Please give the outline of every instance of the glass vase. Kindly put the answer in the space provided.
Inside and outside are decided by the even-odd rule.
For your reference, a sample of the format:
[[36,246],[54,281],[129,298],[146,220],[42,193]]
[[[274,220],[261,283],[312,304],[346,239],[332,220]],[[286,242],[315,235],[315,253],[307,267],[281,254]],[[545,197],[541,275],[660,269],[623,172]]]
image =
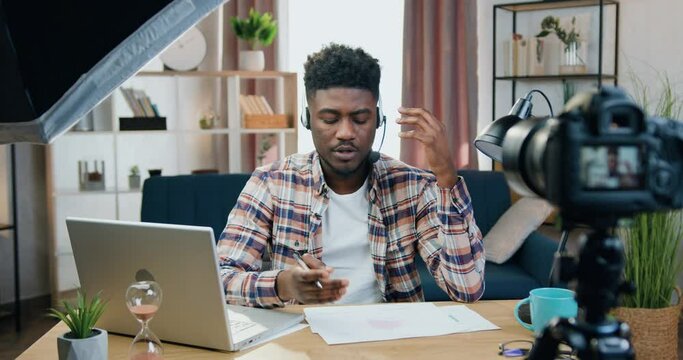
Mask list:
[[585,74],[587,71],[585,59],[586,59],[586,44],[581,41],[572,41],[560,47],[562,51],[560,61],[560,68],[559,70],[560,74]]

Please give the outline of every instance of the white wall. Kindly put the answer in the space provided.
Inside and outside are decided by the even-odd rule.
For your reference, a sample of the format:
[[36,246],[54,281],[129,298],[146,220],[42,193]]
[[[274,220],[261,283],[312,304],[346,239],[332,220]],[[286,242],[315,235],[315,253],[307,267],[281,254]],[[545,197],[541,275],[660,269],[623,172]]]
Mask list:
[[[631,92],[632,86],[628,74],[630,70],[652,87],[655,93],[658,85],[657,71],[667,74],[683,99],[683,42],[677,36],[680,20],[679,14],[683,14],[683,0],[619,0],[620,6],[619,33],[619,84]],[[478,0],[478,20],[479,56],[478,64],[479,80],[479,132],[492,120],[491,104],[492,42],[492,27],[493,5],[498,3],[519,2],[506,0]],[[480,154],[479,158],[480,169],[491,169],[490,160]],[[679,279],[679,286],[683,286],[683,275]]]
[[[288,39],[286,60],[287,70],[299,73],[299,98],[303,100],[303,65],[308,55],[318,51],[325,45],[333,42],[363,48],[372,56],[379,59],[382,72],[380,91],[383,103],[383,110],[387,118],[386,137],[381,152],[396,158],[399,158],[399,128],[395,122],[398,117],[397,109],[401,101],[402,75],[403,13],[403,1],[391,0],[290,0],[288,4]],[[309,132],[299,124],[298,152],[308,152],[315,149]],[[378,130],[374,147],[378,149],[382,133]]]

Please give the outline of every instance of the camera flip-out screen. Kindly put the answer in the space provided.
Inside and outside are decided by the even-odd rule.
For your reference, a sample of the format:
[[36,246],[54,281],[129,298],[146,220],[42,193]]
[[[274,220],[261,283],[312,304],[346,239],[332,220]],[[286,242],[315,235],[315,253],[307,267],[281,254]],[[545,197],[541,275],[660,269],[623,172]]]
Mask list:
[[644,189],[644,170],[642,153],[640,147],[635,145],[582,145],[580,151],[580,179],[583,190],[635,190]]

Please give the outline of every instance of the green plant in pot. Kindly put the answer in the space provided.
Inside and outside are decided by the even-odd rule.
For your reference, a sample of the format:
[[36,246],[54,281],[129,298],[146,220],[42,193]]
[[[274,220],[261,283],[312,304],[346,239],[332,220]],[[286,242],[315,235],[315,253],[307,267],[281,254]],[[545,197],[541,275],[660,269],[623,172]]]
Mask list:
[[[683,235],[683,212],[679,210],[652,213],[643,213],[635,216],[631,224],[620,229],[620,235],[624,239],[626,264],[624,274],[627,281],[632,281],[636,288],[634,294],[628,294],[623,297],[622,306],[616,309],[614,313],[618,318],[628,323],[632,331],[632,342],[638,359],[677,359],[678,320],[681,310],[680,299],[681,293],[676,284],[683,267],[683,260],[680,256],[679,245]],[[666,75],[659,74],[661,89],[653,108],[650,99],[648,87],[639,79],[632,75],[637,101],[647,114],[676,119],[680,116],[682,103],[676,94],[669,79]]]
[[129,189],[133,190],[135,189],[139,189],[140,187],[140,181],[141,181],[139,169],[137,165],[135,165],[130,168],[129,178],[128,176],[129,185]]
[[246,41],[249,45],[250,50],[241,50],[239,56],[239,69],[249,71],[262,71],[265,67],[265,59],[263,51],[258,49],[259,45],[265,47],[271,45],[274,40],[277,33],[277,22],[272,18],[272,14],[266,12],[261,14],[253,8],[250,9],[248,17],[244,19],[240,19],[236,17],[231,17],[231,25],[237,37],[242,40]]
[[90,360],[107,359],[108,351],[108,343],[107,332],[102,329],[95,328],[96,323],[105,310],[106,302],[102,300],[99,293],[88,300],[85,293],[79,290],[75,304],[71,304],[67,301],[63,301],[62,305],[63,309],[50,308],[48,315],[58,319],[65,323],[70,331],[58,337],[57,341],[59,360]]
[[542,38],[554,33],[563,44],[562,54],[560,64],[559,72],[562,74],[579,74],[586,73],[587,69],[585,63],[584,57],[581,56],[581,37],[579,33],[576,29],[576,17],[572,17],[570,30],[563,28],[558,17],[548,16],[541,21],[541,30],[535,37]]

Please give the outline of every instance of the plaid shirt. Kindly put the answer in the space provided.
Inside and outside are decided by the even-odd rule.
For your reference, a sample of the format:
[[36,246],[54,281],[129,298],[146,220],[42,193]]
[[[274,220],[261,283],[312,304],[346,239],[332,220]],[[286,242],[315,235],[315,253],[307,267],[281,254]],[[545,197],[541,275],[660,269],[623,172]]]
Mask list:
[[[412,167],[383,155],[374,165],[370,175],[368,220],[368,237],[375,274],[385,302],[424,301],[420,278],[413,258],[418,254],[423,258],[437,283],[453,300],[471,302],[478,300],[484,292],[484,253],[481,234],[474,220],[470,198],[463,179],[459,177],[453,189],[439,188],[432,173]],[[292,251],[305,251],[321,260],[323,254],[321,222],[328,203],[327,190],[317,152],[306,154],[295,154],[271,165],[255,170],[239,197],[235,206],[229,215],[227,225],[219,240],[218,249],[221,276],[228,303],[262,307],[285,306],[276,293],[275,281],[279,272],[286,268],[297,266]],[[270,249],[272,270],[263,269],[263,255]]]

